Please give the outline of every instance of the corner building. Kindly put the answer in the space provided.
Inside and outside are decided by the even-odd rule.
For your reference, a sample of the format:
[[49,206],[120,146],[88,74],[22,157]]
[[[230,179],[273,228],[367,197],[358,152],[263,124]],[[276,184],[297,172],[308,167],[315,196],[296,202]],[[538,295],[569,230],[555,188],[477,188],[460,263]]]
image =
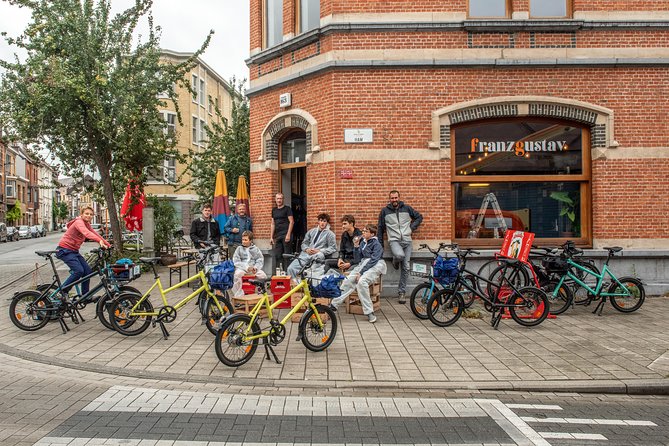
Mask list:
[[666,259],[669,247],[669,203],[666,198],[669,180],[669,2],[646,0],[609,1],[581,0],[395,0],[362,2],[355,0],[251,0],[251,42],[250,71],[252,204],[259,238],[268,240],[273,193],[281,190],[294,208],[306,209],[306,228],[313,226],[317,213],[327,211],[337,220],[349,212],[361,223],[375,222],[391,188],[400,190],[402,199],[424,214],[424,222],[414,237],[415,243],[453,240],[463,245],[497,249],[502,226],[536,233],[536,244],[557,244],[569,239],[588,249],[620,244],[643,259]]

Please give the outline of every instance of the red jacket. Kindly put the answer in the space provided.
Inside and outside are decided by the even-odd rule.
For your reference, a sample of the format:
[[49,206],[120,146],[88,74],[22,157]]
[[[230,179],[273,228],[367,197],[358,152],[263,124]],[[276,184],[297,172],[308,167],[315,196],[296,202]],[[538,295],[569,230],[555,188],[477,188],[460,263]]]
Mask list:
[[69,250],[78,251],[85,240],[88,239],[98,242],[103,241],[108,245],[109,245],[98,233],[93,230],[90,224],[83,221],[80,216],[67,223],[67,230],[60,241],[58,246]]

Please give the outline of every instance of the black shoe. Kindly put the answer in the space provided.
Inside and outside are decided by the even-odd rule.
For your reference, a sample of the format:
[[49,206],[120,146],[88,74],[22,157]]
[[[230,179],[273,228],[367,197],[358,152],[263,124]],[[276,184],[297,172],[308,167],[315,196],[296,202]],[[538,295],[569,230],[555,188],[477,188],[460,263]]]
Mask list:
[[398,303],[401,304],[405,304],[406,302],[405,293],[401,292],[398,295]]

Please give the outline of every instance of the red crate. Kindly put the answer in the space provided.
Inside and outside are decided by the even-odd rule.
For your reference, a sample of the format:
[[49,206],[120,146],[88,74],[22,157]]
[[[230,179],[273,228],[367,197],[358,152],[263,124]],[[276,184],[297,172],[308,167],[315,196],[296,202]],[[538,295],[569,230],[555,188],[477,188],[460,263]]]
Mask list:
[[245,295],[251,294],[255,294],[256,292],[256,286],[247,281],[256,279],[256,275],[245,275],[243,276],[242,277],[242,291],[243,291]]
[[[276,301],[286,294],[291,289],[290,276],[273,276],[270,283],[270,291],[273,295],[275,301]],[[291,308],[290,298],[286,300],[276,308]]]

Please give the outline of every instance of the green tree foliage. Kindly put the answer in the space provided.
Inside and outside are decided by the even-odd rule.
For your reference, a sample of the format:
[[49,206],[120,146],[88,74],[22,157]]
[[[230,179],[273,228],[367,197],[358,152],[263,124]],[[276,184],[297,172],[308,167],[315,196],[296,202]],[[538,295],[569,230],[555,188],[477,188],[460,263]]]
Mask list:
[[[117,204],[127,182],[143,185],[146,167],[158,165],[168,156],[178,157],[173,140],[164,133],[165,124],[158,110],[166,105],[159,97],[162,92],[177,106],[175,87],[180,84],[190,90],[190,80],[185,78],[209,42],[211,32],[202,47],[184,63],[167,63],[160,60],[160,27],[154,27],[150,11],[153,0],[136,0],[134,6],[116,15],[111,14],[111,0],[5,0],[13,5],[31,9],[32,21],[19,37],[5,37],[8,43],[28,54],[22,62],[17,56],[13,62],[0,61],[5,71],[0,88],[0,121],[6,122],[17,138],[42,144],[51,148],[63,163],[63,170],[72,176],[82,178],[87,173],[98,173],[104,199],[108,207],[115,245],[121,249],[121,232]],[[137,41],[133,38],[133,32],[144,17],[148,24],[148,34]],[[181,123],[181,116],[177,107],[177,117]]]
[[61,202],[54,203],[53,208],[52,206],[53,221],[58,224],[64,222],[68,217],[68,210],[67,206],[65,202],[61,201]]
[[219,107],[215,107],[215,115],[219,120],[211,120],[210,124],[205,128],[207,136],[207,147],[203,152],[191,151],[190,156],[191,160],[186,170],[190,175],[190,180],[180,188],[191,186],[199,197],[200,203],[211,202],[214,196],[216,171],[220,168],[224,169],[228,183],[228,190],[229,196],[234,197],[236,193],[238,176],[245,175],[248,179],[250,166],[249,105],[243,91],[243,82],[238,83],[234,77],[230,82],[230,92],[233,97],[233,101],[230,121],[223,116]]
[[6,218],[7,222],[12,223],[12,224],[19,221],[22,215],[21,208],[21,203],[17,200],[12,208],[8,210],[6,214]]
[[155,232],[154,235],[154,244],[156,252],[160,252],[167,253],[173,247],[172,242],[174,238],[174,233],[177,229],[179,225],[176,211],[167,199],[162,198],[152,195],[147,195],[146,200],[148,206],[153,207],[154,211]]

